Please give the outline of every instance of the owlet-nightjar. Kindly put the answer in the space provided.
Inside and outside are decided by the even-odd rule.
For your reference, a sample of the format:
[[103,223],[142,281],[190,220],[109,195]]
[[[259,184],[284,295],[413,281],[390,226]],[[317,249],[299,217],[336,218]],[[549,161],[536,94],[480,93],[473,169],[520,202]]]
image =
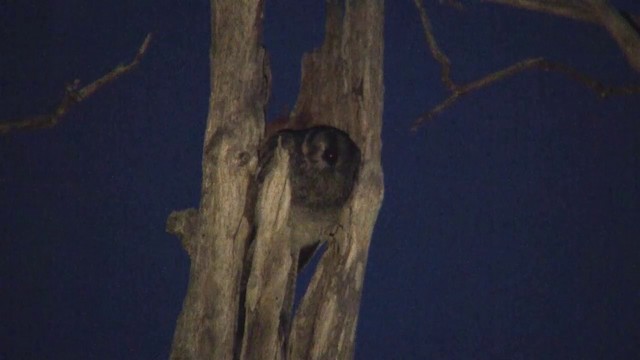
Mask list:
[[299,264],[303,265],[313,253],[319,244],[330,237],[339,224],[341,212],[350,196],[357,178],[361,160],[361,154],[359,149],[346,132],[330,126],[318,126],[300,130],[282,130],[268,139],[260,155],[260,168],[258,174],[258,180],[261,184],[274,165],[275,150],[279,144],[289,155],[289,164],[288,179],[291,190],[291,201],[287,224],[291,230],[291,251],[302,251]]

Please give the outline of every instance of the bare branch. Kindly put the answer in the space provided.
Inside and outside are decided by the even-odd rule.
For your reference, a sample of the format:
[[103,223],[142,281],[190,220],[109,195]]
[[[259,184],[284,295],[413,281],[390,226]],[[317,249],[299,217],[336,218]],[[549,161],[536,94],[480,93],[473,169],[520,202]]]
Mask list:
[[485,1],[545,13],[557,16],[565,17],[576,20],[590,22],[599,25],[606,29],[610,35],[616,42],[625,55],[629,64],[636,72],[640,73],[640,33],[636,30],[638,14],[629,14],[627,19],[614,7],[606,0],[482,0]]
[[485,76],[480,79],[461,86],[456,86],[449,97],[431,110],[425,113],[415,120],[412,126],[412,131],[416,131],[423,123],[433,118],[457,101],[460,97],[526,70],[537,69],[545,71],[554,71],[562,73],[571,79],[591,89],[601,98],[606,98],[612,95],[627,95],[640,93],[640,85],[614,87],[605,85],[582,73],[564,64],[547,60],[543,58],[533,58],[524,60],[508,67]]
[[605,0],[588,0],[587,2],[592,5],[592,10],[602,26],[606,29],[622,50],[625,55],[630,66],[638,73],[640,73],[640,35],[629,21],[621,15],[619,11],[612,6]]
[[[599,97],[606,98],[612,95],[627,95],[640,93],[640,85],[635,85],[616,87],[605,85],[567,65],[542,58],[533,58],[520,61],[510,66],[484,76],[477,80],[461,85],[455,83],[451,77],[451,63],[448,57],[439,47],[435,38],[429,17],[421,0],[414,0],[422,22],[426,40],[433,57],[441,66],[441,81],[451,94],[442,102],[416,119],[412,126],[412,131],[416,131],[419,126],[436,116],[453,104],[462,96],[524,71],[534,69],[559,72],[567,76],[571,79],[594,91]],[[484,0],[505,3],[516,3],[522,6],[533,7],[535,3],[539,7],[546,6],[558,13],[562,12],[573,11],[577,14],[586,14],[588,10],[592,11],[592,6],[608,6],[604,0],[599,0],[554,2],[542,0],[538,1],[532,0]],[[633,40],[623,36],[619,44],[633,44]],[[640,46],[635,50],[632,45],[628,45],[631,49],[628,53],[640,50]],[[617,14],[599,15],[605,17],[622,16]],[[615,20],[605,20],[614,24]],[[640,54],[634,55],[640,59]]]
[[563,0],[565,1],[551,0],[484,0],[482,1],[495,3],[533,11],[542,12],[558,16],[570,18],[576,20],[597,23],[597,19],[594,17],[590,7],[584,0],[577,1]]
[[57,125],[61,120],[75,104],[79,103],[95,93],[99,89],[130,71],[134,69],[140,62],[147,50],[153,34],[149,33],[138,50],[134,58],[129,64],[119,65],[108,73],[86,86],[79,88],[80,80],[76,79],[70,84],[65,87],[65,93],[62,99],[55,109],[50,113],[27,118],[8,121],[0,124],[0,135],[19,130],[29,130],[47,128]]
[[451,91],[457,86],[451,79],[451,62],[447,56],[439,47],[433,33],[431,22],[422,3],[422,0],[413,0],[419,12],[427,42],[434,58],[441,66],[441,79],[444,85]]
[[443,5],[445,5],[453,8],[459,11],[465,10],[464,9],[464,5],[458,0],[439,0],[439,2]]

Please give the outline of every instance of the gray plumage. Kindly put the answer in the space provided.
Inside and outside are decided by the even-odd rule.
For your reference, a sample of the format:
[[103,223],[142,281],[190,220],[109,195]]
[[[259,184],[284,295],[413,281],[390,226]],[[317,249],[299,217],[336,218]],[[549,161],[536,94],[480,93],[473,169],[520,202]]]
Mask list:
[[[310,257],[319,243],[327,239],[338,227],[342,209],[351,195],[357,177],[361,159],[360,150],[345,132],[331,126],[319,126],[301,130],[282,130],[268,139],[260,155],[260,168],[258,174],[258,180],[261,184],[273,166],[274,160],[274,152],[279,144],[289,155],[289,165],[288,178],[291,189],[291,202],[287,224],[291,230],[291,246],[294,251],[311,247]],[[302,254],[301,262],[307,261]]]

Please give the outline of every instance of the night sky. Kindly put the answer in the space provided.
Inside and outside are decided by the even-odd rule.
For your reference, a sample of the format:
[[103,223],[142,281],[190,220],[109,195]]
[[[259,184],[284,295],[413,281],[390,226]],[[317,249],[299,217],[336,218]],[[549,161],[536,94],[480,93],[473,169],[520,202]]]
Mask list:
[[[559,74],[534,71],[521,74],[466,97],[415,133],[410,132],[411,121],[446,98],[437,63],[430,56],[415,7],[410,0],[387,0],[386,7],[383,154],[385,197],[371,244],[354,356],[358,359],[632,359],[640,356],[640,95],[600,100],[589,90]],[[208,104],[209,1],[110,1],[0,1],[0,120],[47,112],[61,96],[65,85],[78,77],[85,85],[132,57],[148,31],[156,36],[140,67],[75,107],[58,127],[0,137],[0,359],[166,359],[188,281],[189,260],[178,239],[163,232],[170,211],[197,206],[200,192],[202,143]],[[464,83],[525,58],[542,56],[568,64],[609,84],[640,83],[607,33],[593,25],[471,1],[462,13],[431,0],[426,2],[440,44],[454,63],[454,79]],[[324,1],[270,0],[266,5],[264,41],[272,59],[273,93],[268,112],[270,119],[293,108],[299,87],[300,57],[323,42]],[[640,15],[640,1],[613,1],[624,9]]]

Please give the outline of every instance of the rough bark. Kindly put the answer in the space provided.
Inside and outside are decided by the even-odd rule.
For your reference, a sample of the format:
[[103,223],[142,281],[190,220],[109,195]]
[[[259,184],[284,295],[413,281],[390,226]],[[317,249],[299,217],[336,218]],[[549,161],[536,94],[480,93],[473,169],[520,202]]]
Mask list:
[[214,0],[211,7],[212,39],[210,53],[211,77],[210,104],[204,141],[202,190],[196,229],[191,240],[192,252],[189,284],[181,313],[178,319],[171,352],[171,359],[229,359],[233,358],[238,310],[238,293],[246,241],[250,231],[250,223],[245,214],[245,200],[250,180],[255,170],[257,149],[264,127],[264,108],[268,95],[268,70],[265,66],[265,53],[260,44],[263,9],[262,0]]
[[295,316],[290,336],[288,354],[290,359],[349,359],[353,355],[356,326],[370,239],[383,195],[383,177],[380,163],[383,98],[383,0],[344,1],[332,0],[327,2],[326,38],[323,47],[304,57],[301,91],[293,114],[303,114],[318,123],[333,125],[348,132],[362,150],[363,166],[349,209],[343,215],[344,231],[339,232],[335,241],[329,243]]
[[[353,355],[356,325],[370,239],[383,195],[383,180],[380,162],[383,91],[382,73],[383,37],[383,0],[327,0],[326,40],[321,48],[304,57],[301,91],[291,119],[305,120],[307,126],[322,124],[335,126],[348,132],[361,149],[363,162],[358,182],[348,208],[343,213],[342,229],[328,245],[295,318],[291,316],[298,254],[291,254],[285,221],[289,208],[286,153],[278,149],[277,167],[266,177],[257,198],[254,181],[258,145],[263,134],[263,110],[268,97],[269,75],[265,54],[259,44],[263,9],[261,1],[212,0],[211,92],[209,113],[204,143],[202,196],[199,209],[174,212],[167,223],[168,231],[180,237],[191,258],[191,269],[189,285],[174,336],[171,359],[350,359]],[[255,238],[248,250],[247,246],[250,237]]]
[[251,260],[251,271],[246,287],[244,334],[240,359],[280,359],[284,358],[283,347],[286,337],[282,323],[288,317],[290,310],[286,303],[293,291],[295,276],[294,262],[291,256],[289,237],[289,229],[286,223],[291,199],[291,193],[288,178],[289,161],[287,152],[278,147],[276,154],[276,166],[266,177],[256,204],[256,231]]

